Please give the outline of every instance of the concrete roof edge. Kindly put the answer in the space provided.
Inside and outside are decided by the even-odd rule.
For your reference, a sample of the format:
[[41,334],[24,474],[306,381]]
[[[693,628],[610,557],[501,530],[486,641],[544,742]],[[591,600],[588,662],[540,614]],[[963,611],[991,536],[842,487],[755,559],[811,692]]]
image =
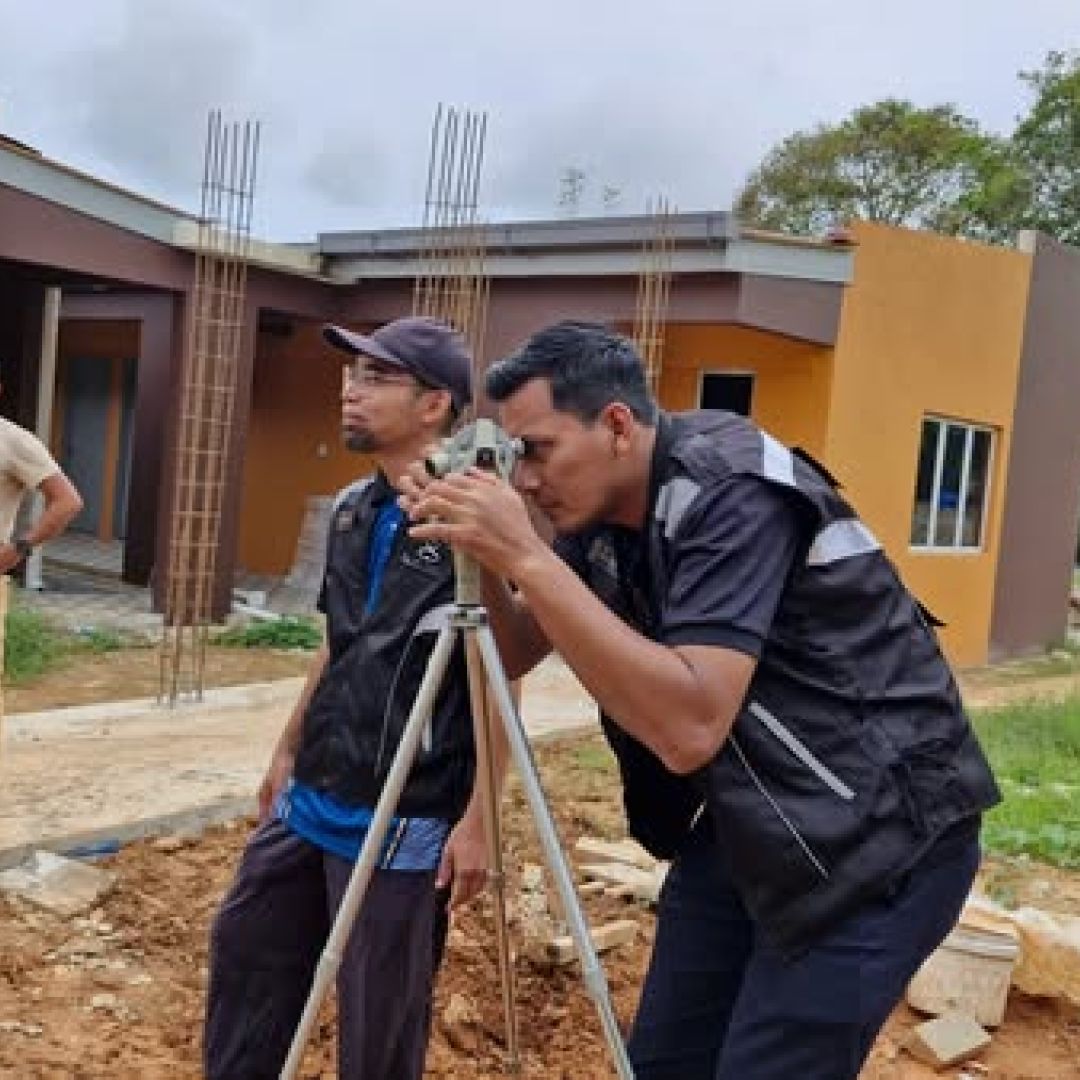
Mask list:
[[[328,280],[323,271],[324,259],[313,244],[286,244],[250,238],[248,252],[248,264],[263,268],[322,281]],[[201,242],[201,226],[197,220],[184,220],[176,223],[170,243],[174,246],[193,253],[199,250]]]
[[[193,214],[48,157],[20,142],[0,136],[0,182],[64,205],[81,212],[87,212],[82,206],[70,204],[52,196],[48,190],[44,191],[17,181],[36,175],[51,174],[64,178],[74,185],[91,187],[118,198],[178,219],[195,219]],[[20,162],[25,168],[12,168]],[[113,222],[122,226],[122,222]]]
[[[655,218],[645,215],[613,215],[603,217],[525,220],[454,227],[454,231],[464,236],[469,229],[477,229],[486,252],[506,252],[543,249],[594,248],[616,249],[629,247],[638,249],[656,234]],[[329,256],[398,256],[418,253],[425,248],[427,234],[421,226],[412,227],[320,233],[317,238],[318,250]],[[721,246],[735,240],[739,234],[738,222],[729,211],[698,211],[674,214],[668,218],[667,234],[675,246],[713,244]]]

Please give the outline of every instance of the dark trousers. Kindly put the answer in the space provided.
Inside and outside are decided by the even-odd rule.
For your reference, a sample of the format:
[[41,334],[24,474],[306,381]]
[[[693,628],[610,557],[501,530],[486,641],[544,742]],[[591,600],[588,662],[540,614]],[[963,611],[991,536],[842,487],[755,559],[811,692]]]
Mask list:
[[853,1080],[872,1047],[874,1039],[922,961],[940,944],[958,918],[980,860],[975,826],[940,841],[893,896],[866,904],[798,958],[787,962],[760,940],[710,841],[699,839],[673,864],[661,896],[655,944],[629,1046],[637,1080]]
[[[216,916],[211,930],[209,987],[204,1038],[205,1069],[208,1080],[277,1080],[312,985],[313,974],[354,865],[306,842],[276,820],[262,824],[250,839],[231,887]],[[434,890],[435,872],[375,871],[343,956],[337,982],[339,1077],[343,1080],[418,1080],[422,1076],[430,1024],[432,985],[446,938],[445,897]]]

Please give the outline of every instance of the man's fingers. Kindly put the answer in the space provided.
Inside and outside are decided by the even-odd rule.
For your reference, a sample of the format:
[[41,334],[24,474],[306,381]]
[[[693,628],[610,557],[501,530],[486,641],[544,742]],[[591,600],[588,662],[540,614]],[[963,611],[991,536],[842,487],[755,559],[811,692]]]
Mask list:
[[438,868],[435,885],[436,889],[444,889],[453,881],[453,856],[448,848],[443,851]]
[[469,902],[482,892],[488,883],[489,875],[485,869],[472,869],[467,871],[456,874],[450,900],[450,907],[455,908]]

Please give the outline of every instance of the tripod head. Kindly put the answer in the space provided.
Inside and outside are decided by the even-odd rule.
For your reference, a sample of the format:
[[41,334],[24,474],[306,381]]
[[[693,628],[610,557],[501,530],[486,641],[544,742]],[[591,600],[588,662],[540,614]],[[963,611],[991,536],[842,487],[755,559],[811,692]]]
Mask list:
[[[432,476],[438,478],[473,467],[492,472],[507,481],[510,477],[517,459],[523,451],[521,440],[511,438],[489,418],[479,418],[463,427],[442,442],[440,447],[425,460],[425,467]],[[460,606],[476,607],[482,604],[480,568],[472,559],[455,551],[456,602]]]
[[426,459],[425,466],[431,475],[440,478],[454,472],[463,472],[470,467],[474,467],[497,473],[502,479],[509,479],[515,463],[523,448],[520,439],[512,439],[490,419],[480,418],[464,426],[443,442],[439,449]]

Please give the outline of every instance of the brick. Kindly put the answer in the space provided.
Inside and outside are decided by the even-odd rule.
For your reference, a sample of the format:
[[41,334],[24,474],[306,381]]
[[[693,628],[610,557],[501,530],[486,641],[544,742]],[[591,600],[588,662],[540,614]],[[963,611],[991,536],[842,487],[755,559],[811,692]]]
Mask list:
[[[598,953],[603,953],[623,944],[631,942],[637,937],[638,925],[635,920],[615,920],[595,928],[590,928],[590,934],[594,947]],[[547,950],[548,959],[558,964],[566,964],[578,959],[573,939],[570,935],[563,935],[553,939],[548,943]]]
[[627,839],[616,842],[605,841],[599,838],[584,836],[575,843],[575,851],[594,860],[622,863],[644,870],[651,871],[657,866],[657,860],[635,841]]
[[911,1033],[904,1047],[917,1059],[935,1068],[943,1068],[961,1063],[976,1055],[990,1045],[991,1037],[975,1020],[963,1013],[953,1011],[919,1025]]
[[653,872],[616,862],[610,863],[593,863],[581,865],[580,871],[583,876],[603,881],[615,885],[624,885],[632,888],[635,896],[650,903],[656,903],[668,867],[659,863]]

